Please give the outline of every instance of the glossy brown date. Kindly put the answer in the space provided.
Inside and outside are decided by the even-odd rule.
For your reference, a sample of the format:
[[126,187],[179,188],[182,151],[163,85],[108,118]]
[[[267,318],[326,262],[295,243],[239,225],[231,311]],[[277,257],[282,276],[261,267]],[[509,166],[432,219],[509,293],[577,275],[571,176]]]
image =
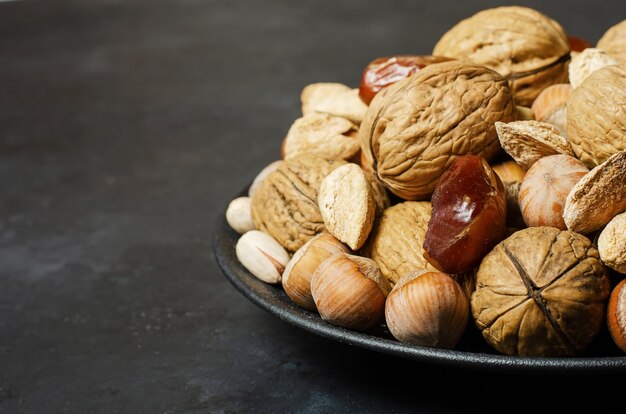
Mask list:
[[570,49],[574,52],[580,52],[587,48],[589,48],[592,46],[590,42],[586,40],[576,36],[568,35],[567,37]]
[[412,75],[428,65],[447,61],[452,59],[438,56],[422,55],[397,55],[399,56],[384,57],[378,58],[367,65],[362,74],[359,95],[364,103],[369,104],[377,93],[384,88],[392,84],[408,77]]
[[424,240],[425,258],[436,268],[447,273],[461,273],[469,271],[478,265],[482,259],[504,236],[506,217],[506,198],[502,182],[484,159],[474,155],[458,157],[447,171],[442,175],[439,183],[432,196],[432,214]]

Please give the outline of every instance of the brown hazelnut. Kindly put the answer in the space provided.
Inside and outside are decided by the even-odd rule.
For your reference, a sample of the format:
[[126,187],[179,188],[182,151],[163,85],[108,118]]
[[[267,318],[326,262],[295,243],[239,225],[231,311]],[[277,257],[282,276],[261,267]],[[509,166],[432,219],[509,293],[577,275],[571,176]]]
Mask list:
[[314,273],[322,262],[337,253],[349,253],[350,251],[346,246],[330,234],[323,232],[314,237],[299,249],[295,253],[287,265],[282,276],[282,285],[286,293],[297,305],[310,310],[315,310],[315,304],[311,292],[311,279]]
[[615,343],[623,352],[626,352],[626,279],[624,279],[614,288],[610,296],[608,305],[607,318],[609,332]]
[[563,219],[564,204],[569,193],[576,183],[589,172],[585,165],[575,158],[568,155],[560,154],[542,158],[533,164],[526,174],[520,188],[519,197],[519,202],[525,224],[529,226],[550,226],[566,231],[567,227]]
[[340,253],[329,258],[320,264],[313,276],[311,282],[311,291],[316,307],[322,318],[332,324],[351,329],[364,330],[371,328],[383,319],[385,302],[387,296],[390,290],[390,286],[380,272],[377,264],[372,260],[362,257]]
[[463,334],[469,317],[469,307],[468,300],[462,288],[452,277],[443,273],[422,270],[409,273],[401,278],[388,296],[385,308],[386,323],[393,336],[400,341],[417,345],[448,348],[453,348],[457,343]]

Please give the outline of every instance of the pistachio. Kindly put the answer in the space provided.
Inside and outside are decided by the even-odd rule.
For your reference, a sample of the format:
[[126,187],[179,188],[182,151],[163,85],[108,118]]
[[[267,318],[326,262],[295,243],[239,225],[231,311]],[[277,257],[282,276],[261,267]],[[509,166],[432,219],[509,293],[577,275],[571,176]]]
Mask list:
[[236,254],[239,261],[248,271],[261,280],[268,283],[279,283],[281,280],[281,276],[290,258],[289,254],[277,241],[267,234],[257,230],[252,230],[241,236],[236,245]]

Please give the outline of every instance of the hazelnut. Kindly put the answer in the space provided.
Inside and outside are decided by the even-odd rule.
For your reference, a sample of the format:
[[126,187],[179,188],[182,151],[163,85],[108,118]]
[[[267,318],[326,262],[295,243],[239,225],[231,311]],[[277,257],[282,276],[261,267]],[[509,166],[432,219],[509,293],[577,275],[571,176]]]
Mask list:
[[465,331],[469,315],[469,307],[468,300],[462,288],[453,278],[446,274],[424,270],[408,273],[400,279],[389,295],[385,307],[386,323],[391,333],[397,340],[417,345],[450,348],[455,346]]
[[518,200],[520,188],[525,174],[525,171],[514,161],[506,161],[492,166],[493,170],[499,177],[502,182],[505,192],[506,198],[507,226],[521,228],[525,227],[520,209]]
[[567,138],[567,102],[571,93],[572,88],[570,84],[554,84],[543,90],[537,97],[531,106],[535,119],[539,121],[548,123],[556,127],[563,137]]
[[313,276],[311,282],[311,292],[318,311],[322,318],[332,324],[351,329],[365,330],[374,326],[383,319],[385,302],[390,289],[389,284],[380,272],[379,267],[373,260],[343,253],[339,253],[329,258],[320,264]]
[[252,230],[241,236],[236,245],[236,254],[239,261],[248,271],[261,280],[268,283],[279,283],[281,280],[281,276],[290,258],[289,254],[286,251],[277,241],[267,234],[256,230]]
[[598,239],[598,248],[602,261],[608,266],[619,273],[626,274],[626,212],[618,215],[613,218],[602,231]]
[[626,279],[624,279],[614,288],[610,296],[608,305],[607,318],[608,326],[610,334],[616,345],[624,352],[626,352]]
[[296,252],[287,265],[282,275],[282,286],[287,294],[297,305],[310,310],[315,310],[315,304],[311,292],[311,279],[314,273],[322,262],[337,253],[348,253],[349,249],[344,244],[328,233],[321,233],[311,239]]
[[564,204],[569,193],[576,183],[590,171],[583,163],[568,155],[560,154],[542,158],[532,165],[526,174],[520,188],[519,197],[519,203],[525,225],[538,227],[542,226],[555,227],[563,230],[567,229],[563,216]]

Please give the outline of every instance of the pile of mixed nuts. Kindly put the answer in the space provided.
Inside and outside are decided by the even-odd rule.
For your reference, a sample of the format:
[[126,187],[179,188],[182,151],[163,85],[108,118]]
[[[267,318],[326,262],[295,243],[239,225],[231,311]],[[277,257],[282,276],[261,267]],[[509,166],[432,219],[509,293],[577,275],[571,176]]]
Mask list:
[[454,348],[465,331],[470,316],[488,343],[502,354],[532,356],[567,356],[580,354],[606,325],[617,346],[626,352],[626,278],[626,230],[626,20],[609,29],[594,49],[586,41],[566,35],[559,23],[534,10],[522,7],[500,7],[483,11],[458,23],[438,41],[431,56],[396,56],[376,59],[364,69],[359,90],[331,82],[307,85],[301,95],[303,116],[294,122],[283,141],[281,159],[267,166],[253,181],[248,196],[233,200],[226,213],[228,223],[242,235],[236,246],[237,258],[253,275],[268,283],[279,283],[298,306],[318,312],[325,321],[351,329],[366,330],[384,321],[392,335],[400,341],[426,346]]

